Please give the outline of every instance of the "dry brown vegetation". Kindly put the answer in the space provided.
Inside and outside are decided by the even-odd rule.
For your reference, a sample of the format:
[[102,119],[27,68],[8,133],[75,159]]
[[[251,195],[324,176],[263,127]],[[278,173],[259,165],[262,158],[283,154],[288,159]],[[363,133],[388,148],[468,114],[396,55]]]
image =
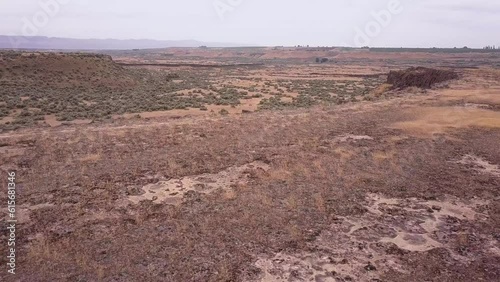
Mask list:
[[[19,255],[18,280],[23,281],[471,281],[496,281],[500,275],[500,161],[499,70],[485,64],[479,69],[456,69],[461,78],[435,89],[393,91],[375,84],[384,81],[379,76],[388,69],[410,64],[407,56],[390,55],[397,63],[380,66],[380,54],[371,62],[338,67],[333,61],[318,66],[291,62],[289,66],[269,65],[264,68],[224,70],[213,75],[202,69],[183,71],[176,69],[182,80],[199,75],[207,78],[214,93],[222,87],[255,87],[247,95],[262,94],[261,100],[290,95],[293,104],[302,93],[315,90],[318,94],[306,96],[315,101],[307,107],[282,107],[283,100],[272,102],[273,108],[241,116],[229,105],[227,117],[218,113],[181,117],[157,116],[146,119],[118,119],[108,122],[51,128],[31,127],[0,134],[0,170],[3,176],[10,170],[18,171],[20,220],[18,233]],[[365,95],[370,98],[341,103],[328,103],[339,86],[355,92],[360,82],[367,83],[373,78],[373,91]],[[437,63],[452,64],[444,54]],[[0,279],[11,279],[2,271]],[[8,235],[3,227],[2,240]],[[0,201],[5,202],[5,194],[1,194]],[[343,59],[350,54],[338,53]]]

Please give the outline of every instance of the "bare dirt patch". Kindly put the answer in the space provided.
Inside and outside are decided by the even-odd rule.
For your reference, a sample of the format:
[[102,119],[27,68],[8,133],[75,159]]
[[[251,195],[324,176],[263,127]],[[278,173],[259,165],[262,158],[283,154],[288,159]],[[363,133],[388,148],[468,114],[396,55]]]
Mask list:
[[365,135],[359,135],[347,134],[335,138],[336,141],[341,142],[347,142],[351,140],[353,141],[368,140],[374,140],[373,137],[372,137]]
[[51,127],[57,127],[63,124],[61,123],[63,122],[58,121],[56,116],[54,115],[46,115],[45,118],[45,123]]
[[[476,211],[488,202],[476,201],[468,203],[462,203],[458,199],[451,197],[444,201],[429,201],[413,198],[404,199],[392,198],[387,198],[380,195],[369,194],[365,208],[369,211],[360,216],[337,217],[334,224],[317,237],[315,243],[318,247],[318,251],[314,253],[307,252],[291,254],[279,253],[272,257],[263,256],[256,261],[255,266],[262,270],[261,281],[349,281],[353,279],[359,281],[374,281],[382,278],[380,272],[392,271],[405,272],[410,272],[398,259],[398,254],[403,254],[409,252],[427,252],[435,249],[444,248],[453,249],[454,243],[459,243],[469,234],[459,235],[452,235],[449,224],[450,219],[473,221],[485,221],[489,216]],[[490,235],[483,238],[488,241],[488,246],[495,246],[495,241]],[[453,253],[457,260],[468,261],[459,253]],[[493,247],[488,251],[493,252],[497,249]],[[450,236],[455,239],[449,240]]]
[[458,163],[466,166],[472,168],[472,169],[481,173],[485,173],[494,175],[500,177],[500,166],[496,164],[493,164],[479,157],[472,155],[465,155]]
[[254,162],[243,166],[229,168],[216,174],[204,174],[193,176],[184,177],[180,179],[174,179],[160,182],[142,187],[144,194],[137,196],[130,196],[129,200],[136,204],[144,200],[149,200],[156,203],[179,204],[182,200],[185,194],[194,191],[201,193],[210,193],[216,190],[221,189],[227,192],[237,185],[246,185],[248,180],[249,175],[252,171],[259,170],[266,171],[270,168],[267,164],[260,162]]

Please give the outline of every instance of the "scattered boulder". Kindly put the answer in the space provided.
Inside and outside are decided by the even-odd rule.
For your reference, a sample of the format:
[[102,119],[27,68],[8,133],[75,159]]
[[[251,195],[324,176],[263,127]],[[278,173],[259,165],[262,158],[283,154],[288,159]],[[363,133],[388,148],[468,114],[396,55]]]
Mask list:
[[443,82],[459,78],[458,74],[453,71],[420,67],[413,67],[406,70],[398,71],[391,71],[388,76],[387,83],[392,85],[392,89],[404,89],[410,87],[416,87],[420,88],[427,89],[431,88],[434,84]]

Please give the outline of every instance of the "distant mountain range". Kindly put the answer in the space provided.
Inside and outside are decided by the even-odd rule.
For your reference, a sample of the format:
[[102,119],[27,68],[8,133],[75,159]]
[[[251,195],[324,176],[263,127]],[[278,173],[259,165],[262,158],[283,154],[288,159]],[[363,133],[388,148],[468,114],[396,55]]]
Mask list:
[[184,40],[180,41],[166,40],[156,40],[142,39],[138,40],[98,39],[83,39],[61,38],[36,36],[32,37],[14,36],[8,36],[0,35],[0,49],[28,49],[51,50],[118,50],[141,49],[149,49],[175,47],[198,47],[202,46],[213,47],[231,47],[242,46],[237,44],[224,43],[204,42],[193,40]]

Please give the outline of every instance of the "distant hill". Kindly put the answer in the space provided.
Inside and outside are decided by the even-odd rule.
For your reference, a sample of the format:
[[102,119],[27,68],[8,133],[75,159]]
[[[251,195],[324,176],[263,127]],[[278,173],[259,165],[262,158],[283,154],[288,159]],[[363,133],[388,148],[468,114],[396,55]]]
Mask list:
[[0,35],[0,49],[27,49],[50,50],[117,50],[140,49],[148,49],[174,47],[197,47],[201,46],[214,47],[236,47],[238,44],[206,42],[201,42],[193,40],[184,40],[180,41],[166,40],[150,40],[146,39],[134,40],[100,39],[80,39],[62,38],[37,36],[33,37],[13,36],[8,36]]
[[74,89],[78,89],[80,91],[94,87],[99,89],[124,90],[137,86],[140,81],[130,70],[126,69],[114,62],[110,56],[101,54],[83,53],[39,52],[26,52],[0,51],[0,87],[6,90],[10,87],[18,88],[22,86],[24,92],[28,95],[32,92],[38,92]]

